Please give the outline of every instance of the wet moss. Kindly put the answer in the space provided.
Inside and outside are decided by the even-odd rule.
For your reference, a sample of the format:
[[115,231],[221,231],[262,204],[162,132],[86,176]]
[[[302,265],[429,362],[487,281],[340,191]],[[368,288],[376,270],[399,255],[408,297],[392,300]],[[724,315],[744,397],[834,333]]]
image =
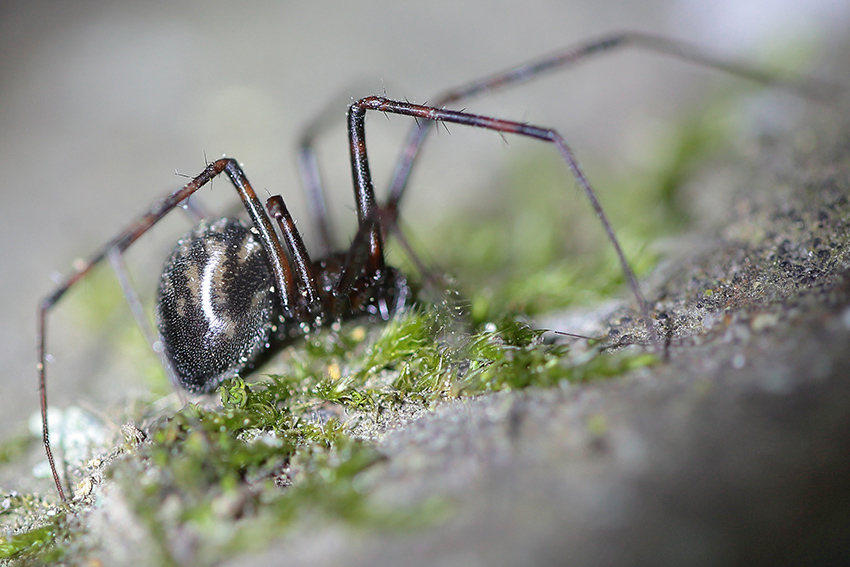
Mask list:
[[0,562],[14,562],[20,564],[47,564],[60,561],[67,555],[68,547],[64,544],[73,538],[82,537],[82,530],[75,533],[72,529],[74,525],[65,507],[56,507],[37,495],[12,492],[0,496],[0,521],[2,528],[0,535]]

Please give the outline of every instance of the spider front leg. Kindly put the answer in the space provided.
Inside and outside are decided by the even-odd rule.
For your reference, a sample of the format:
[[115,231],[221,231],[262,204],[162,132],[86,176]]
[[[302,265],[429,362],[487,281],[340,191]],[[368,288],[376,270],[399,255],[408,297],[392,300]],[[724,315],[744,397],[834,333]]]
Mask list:
[[[226,173],[235,187],[249,215],[258,239],[265,250],[273,280],[280,291],[278,298],[281,310],[285,314],[291,313],[298,297],[295,278],[287,256],[268,216],[241,168],[234,159],[223,158],[208,165],[204,171],[180,189],[158,202],[79,266],[49,295],[39,305],[37,322],[38,342],[38,387],[41,410],[43,442],[53,478],[61,499],[67,499],[57,471],[49,440],[49,428],[47,416],[46,363],[47,316],[68,290],[81,280],[97,265],[105,259],[110,259],[114,265],[121,265],[120,255],[162,218],[199,189],[221,173]],[[185,381],[175,380],[185,387]],[[166,369],[171,366],[166,362]],[[130,298],[132,306],[134,298]]]
[[[561,135],[553,129],[539,127],[523,123],[457,111],[391,100],[383,97],[373,96],[359,100],[349,108],[348,122],[353,176],[356,188],[367,194],[371,192],[372,183],[366,150],[365,133],[365,117],[367,110],[379,111],[433,121],[459,124],[504,133],[529,137],[554,144],[590,203],[614,249],[629,287],[636,300],[653,348],[660,353],[661,347],[651,314],[651,308],[641,291],[636,278],[611,225],[592,187],[571,150]],[[358,204],[358,214],[362,207],[367,211],[370,203]]]
[[291,256],[300,290],[302,299],[299,303],[303,305],[303,318],[310,320],[316,325],[321,325],[323,321],[323,307],[314,267],[305,246],[302,238],[296,227],[293,219],[280,194],[267,198],[266,205],[268,212],[278,223]]

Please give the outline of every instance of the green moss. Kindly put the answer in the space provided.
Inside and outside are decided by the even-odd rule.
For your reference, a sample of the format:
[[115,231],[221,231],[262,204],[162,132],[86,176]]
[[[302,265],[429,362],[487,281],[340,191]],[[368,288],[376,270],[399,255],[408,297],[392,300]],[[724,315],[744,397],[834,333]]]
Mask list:
[[12,559],[23,562],[39,560],[47,563],[61,559],[62,555],[61,547],[55,545],[57,538],[57,532],[61,530],[58,519],[55,524],[48,524],[8,538],[0,538],[0,559]]
[[[427,501],[406,509],[384,507],[370,499],[370,488],[377,476],[368,474],[384,457],[372,444],[358,438],[350,426],[357,416],[367,420],[394,413],[402,405],[419,404],[424,408],[442,399],[531,386],[550,387],[564,381],[594,380],[618,374],[652,359],[639,356],[599,356],[593,348],[574,355],[566,346],[547,344],[540,333],[510,315],[476,333],[460,333],[445,311],[437,306],[407,310],[384,326],[345,325],[317,333],[287,351],[281,372],[252,385],[235,378],[220,387],[220,404],[191,404],[179,411],[153,418],[144,441],[131,438],[104,471],[152,544],[151,552],[164,564],[179,564],[174,550],[181,548],[180,538],[195,538],[193,562],[204,565],[243,549],[261,546],[299,519],[313,518],[384,529],[418,525],[441,517],[445,509],[439,502]],[[3,557],[51,561],[73,548],[85,554],[85,506],[79,501],[70,515],[43,516],[2,543]],[[69,518],[78,522],[72,529]]]
[[48,564],[59,561],[65,556],[66,548],[62,543],[73,537],[69,516],[64,508],[57,510],[35,495],[24,495],[13,493],[0,497],[0,525],[2,529],[0,536],[0,560],[14,561],[19,564]]
[[[372,445],[356,437],[347,420],[359,416],[366,421],[395,412],[402,404],[427,406],[442,399],[499,390],[554,385],[562,381],[589,380],[621,373],[630,367],[649,362],[644,358],[600,356],[592,349],[574,357],[565,346],[545,344],[540,333],[510,315],[476,333],[463,333],[441,307],[424,307],[407,311],[383,326],[346,325],[314,334],[288,350],[278,372],[251,386],[240,379],[229,380],[220,389],[221,404],[189,405],[177,412],[154,418],[144,442],[125,446],[106,471],[139,524],[153,543],[154,552],[164,564],[177,564],[173,549],[181,547],[176,538],[192,537],[198,541],[193,561],[203,565],[241,549],[257,547],[277,536],[297,519],[317,517],[359,525],[400,528],[440,517],[440,506],[429,500],[409,509],[387,509],[369,498],[370,476],[366,473],[384,458]],[[55,558],[71,547],[85,549],[83,529],[67,530],[65,520],[57,518],[48,524],[35,525],[3,543],[5,557]]]
[[[360,474],[383,458],[373,447],[352,437],[338,418],[326,415],[313,416],[323,388],[321,378],[312,382],[310,387],[295,393],[287,380],[273,377],[269,381],[247,386],[241,379],[233,379],[221,387],[222,408],[206,409],[192,404],[151,428],[149,441],[138,446],[131,455],[111,466],[110,473],[138,518],[142,521],[166,560],[177,543],[173,538],[189,530],[204,542],[196,560],[202,564],[219,555],[257,546],[277,536],[297,518],[320,516],[329,520],[390,527],[409,515],[405,511],[385,510],[369,501]],[[325,338],[331,342],[337,340],[328,333]],[[297,407],[313,409],[296,412]]]

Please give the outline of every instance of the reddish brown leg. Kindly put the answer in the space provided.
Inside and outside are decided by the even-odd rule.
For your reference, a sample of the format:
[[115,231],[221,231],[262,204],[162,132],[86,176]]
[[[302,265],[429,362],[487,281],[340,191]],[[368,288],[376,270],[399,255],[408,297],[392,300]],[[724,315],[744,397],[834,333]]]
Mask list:
[[[301,236],[297,229],[293,220],[280,195],[276,195],[267,199],[266,206],[270,215],[278,222],[291,258],[299,287],[303,294],[307,315],[314,319],[316,324],[321,324],[321,311],[322,305],[314,269]],[[299,305],[303,302],[299,301],[295,305]]]
[[244,173],[236,161],[228,158],[222,158],[208,165],[203,172],[180,189],[161,200],[93,255],[62,282],[39,306],[37,322],[38,337],[38,384],[43,431],[43,442],[52,473],[60,498],[66,501],[66,495],[59,477],[50,445],[47,414],[46,373],[46,350],[47,314],[67,291],[107,257],[121,254],[133,243],[169,212],[200,188],[222,173],[226,173],[236,188],[254,226],[257,230],[259,239],[266,250],[277,286],[282,292],[280,296],[284,314],[291,313],[297,296],[297,290],[291,267],[278,237],[267,214]]
[[372,184],[366,152],[364,119],[367,111],[371,110],[403,115],[423,119],[459,124],[533,138],[554,144],[587,197],[614,248],[629,286],[636,299],[652,345],[661,352],[649,306],[638,285],[637,280],[624,254],[612,227],[599,202],[595,193],[566,142],[555,130],[522,123],[462,112],[390,100],[383,97],[367,97],[352,105],[349,111],[349,135],[351,142],[351,159],[355,185],[358,195],[363,195],[363,203],[358,202],[358,213],[371,210],[376,206],[367,197],[372,194]]
[[383,269],[385,264],[384,257],[382,233],[380,223],[380,212],[375,198],[374,187],[366,154],[364,121],[365,117],[365,108],[360,108],[358,102],[350,107],[348,115],[348,130],[350,150],[350,156],[358,222],[361,229],[368,224],[369,236],[369,252],[367,266],[369,273],[374,274]]
[[[635,32],[623,32],[595,39],[567,48],[450,90],[437,97],[430,106],[440,108],[484,94],[527,82],[551,71],[560,70],[589,59],[595,55],[612,52],[621,47],[635,47],[652,52],[671,56],[703,66],[712,68],[766,85],[783,88],[806,98],[823,102],[833,101],[844,91],[838,86],[815,80],[795,81],[781,78],[774,74],[743,63],[727,61],[711,55],[696,47],[683,42]],[[401,201],[418,153],[432,127],[425,121],[411,127],[406,143],[397,162],[385,207],[389,214],[386,220],[392,226],[384,227],[393,230]]]
[[325,256],[332,252],[334,239],[330,224],[328,211],[321,180],[318,162],[314,148],[315,139],[325,128],[331,113],[323,112],[318,120],[310,124],[303,134],[299,144],[297,156],[297,162],[304,192],[306,196],[309,209],[322,246],[321,255]]

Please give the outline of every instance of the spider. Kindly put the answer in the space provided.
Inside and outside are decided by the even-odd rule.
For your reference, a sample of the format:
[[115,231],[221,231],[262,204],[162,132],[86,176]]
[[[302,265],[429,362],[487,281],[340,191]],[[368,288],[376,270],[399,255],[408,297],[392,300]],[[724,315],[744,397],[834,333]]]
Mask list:
[[[141,305],[123,273],[122,253],[159,220],[216,177],[224,173],[233,184],[247,212],[249,223],[230,218],[202,221],[178,242],[163,270],[157,294],[156,317],[163,362],[173,382],[191,393],[208,393],[226,379],[249,371],[263,358],[291,340],[332,322],[359,317],[386,320],[412,301],[413,294],[403,273],[385,263],[384,240],[391,232],[417,261],[398,228],[399,210],[412,167],[433,122],[458,124],[537,139],[554,145],[590,203],[616,253],[621,268],[645,324],[651,345],[659,347],[650,304],[645,298],[606,215],[570,147],[556,130],[452,109],[448,106],[484,93],[522,83],[542,74],[624,46],[635,46],[711,67],[763,83],[782,86],[812,97],[820,95],[807,85],[787,83],[757,69],[713,58],[682,42],[636,33],[619,33],[585,42],[450,90],[429,106],[372,95],[349,105],[348,132],[358,229],[347,251],[332,252],[331,233],[312,143],[320,128],[311,128],[301,142],[299,162],[310,208],[323,248],[322,258],[312,259],[281,196],[275,195],[262,204],[237,160],[227,157],[214,161],[183,187],[162,199],[75,269],[38,307],[38,383],[45,450],[59,496],[66,501],[49,442],[45,362],[47,314],[69,289],[106,258],[113,264],[131,309],[144,330],[146,324]],[[411,117],[415,119],[395,170],[388,197],[382,205],[376,198],[366,152],[365,116],[370,110]]]

